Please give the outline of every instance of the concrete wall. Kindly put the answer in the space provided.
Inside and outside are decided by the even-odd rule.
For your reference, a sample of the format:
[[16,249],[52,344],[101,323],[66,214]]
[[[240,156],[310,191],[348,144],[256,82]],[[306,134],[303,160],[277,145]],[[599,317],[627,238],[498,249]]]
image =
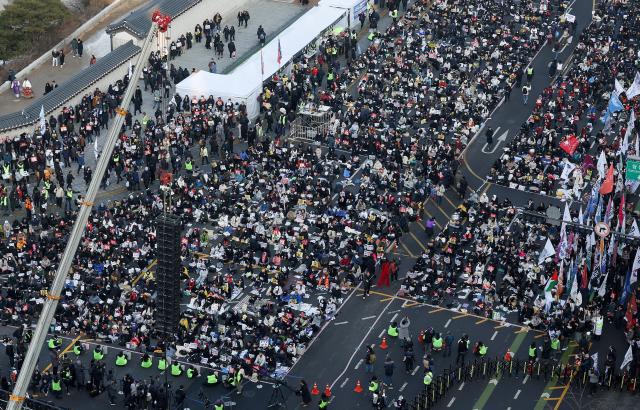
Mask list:
[[[79,94],[68,101],[62,106],[46,115],[47,120],[52,115],[57,116],[62,110],[63,106],[74,106],[79,103],[84,95],[92,93],[97,87],[101,90],[107,90],[110,84],[114,84],[118,80],[123,79],[128,72],[128,62],[123,64],[91,86]],[[23,133],[31,133],[38,124],[36,121],[36,124],[32,124],[28,126],[8,131],[3,132],[2,139],[7,138],[11,139]],[[132,58],[135,60],[139,54],[137,54]]]

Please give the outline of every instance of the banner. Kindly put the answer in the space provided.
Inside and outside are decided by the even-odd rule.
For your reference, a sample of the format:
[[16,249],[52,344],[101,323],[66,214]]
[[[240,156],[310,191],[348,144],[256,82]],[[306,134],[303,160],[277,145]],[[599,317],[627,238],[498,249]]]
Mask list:
[[574,151],[575,152],[579,145],[579,141],[576,137],[575,135],[571,134],[560,143],[560,147],[569,155],[573,155]]

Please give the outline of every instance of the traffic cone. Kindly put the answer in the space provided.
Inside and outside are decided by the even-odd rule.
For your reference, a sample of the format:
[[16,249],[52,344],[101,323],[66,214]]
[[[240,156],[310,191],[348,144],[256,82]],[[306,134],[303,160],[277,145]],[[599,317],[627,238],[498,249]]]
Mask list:
[[326,385],[324,392],[325,396],[327,397],[331,397],[331,390],[329,385]]
[[359,380],[358,380],[356,385],[354,389],[354,392],[359,393],[360,393],[364,390],[363,389]]
[[388,348],[388,344],[386,340],[386,337],[383,337],[381,344],[379,346],[381,349],[386,350]]
[[319,395],[320,393],[319,389],[318,388],[317,383],[314,383],[312,390],[311,389],[311,394],[314,395]]

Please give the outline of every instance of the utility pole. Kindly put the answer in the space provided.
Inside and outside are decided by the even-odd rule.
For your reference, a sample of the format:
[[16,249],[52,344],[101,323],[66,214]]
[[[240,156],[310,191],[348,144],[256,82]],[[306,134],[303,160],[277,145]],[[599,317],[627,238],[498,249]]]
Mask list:
[[149,32],[144,42],[128,85],[123,97],[121,105],[117,109],[117,114],[109,132],[95,171],[88,188],[84,200],[81,204],[66,247],[46,299],[24,361],[21,368],[15,385],[7,406],[6,410],[17,410],[21,409],[38,357],[57,307],[64,284],[89,218],[101,182],[109,163],[115,145],[121,130],[127,111],[145,62],[151,52],[153,44],[153,39],[159,31],[165,31],[170,20],[163,16],[164,20],[156,20],[156,12]]

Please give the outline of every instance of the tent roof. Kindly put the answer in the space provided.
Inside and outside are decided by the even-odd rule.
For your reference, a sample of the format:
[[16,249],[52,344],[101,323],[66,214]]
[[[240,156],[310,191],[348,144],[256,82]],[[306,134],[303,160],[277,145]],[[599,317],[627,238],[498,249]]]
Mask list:
[[[239,75],[248,78],[261,75],[261,55],[264,62],[264,74],[262,74],[262,81],[266,80],[279,70],[280,66],[284,65],[289,61],[328,27],[335,23],[343,17],[345,10],[331,7],[314,7],[302,16],[270,42],[263,47],[260,52],[253,55],[244,63],[231,72],[231,75]],[[282,56],[281,65],[277,63],[278,49],[279,40]]]

